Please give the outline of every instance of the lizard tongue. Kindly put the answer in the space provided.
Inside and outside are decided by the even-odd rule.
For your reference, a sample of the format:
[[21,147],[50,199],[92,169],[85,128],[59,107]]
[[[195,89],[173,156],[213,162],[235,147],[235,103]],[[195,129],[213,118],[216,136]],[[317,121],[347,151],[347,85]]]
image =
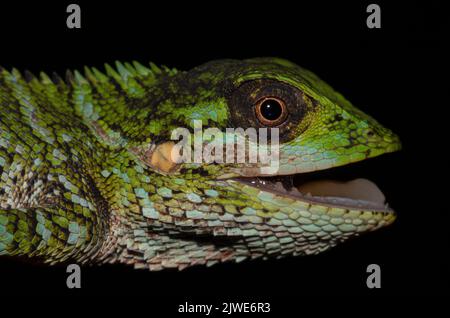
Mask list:
[[381,204],[385,204],[385,196],[376,185],[376,184],[369,180],[361,178],[346,182],[342,182],[331,180],[319,180],[311,181],[301,184],[297,188],[302,194],[310,194],[314,196],[327,197],[338,197],[359,200]]

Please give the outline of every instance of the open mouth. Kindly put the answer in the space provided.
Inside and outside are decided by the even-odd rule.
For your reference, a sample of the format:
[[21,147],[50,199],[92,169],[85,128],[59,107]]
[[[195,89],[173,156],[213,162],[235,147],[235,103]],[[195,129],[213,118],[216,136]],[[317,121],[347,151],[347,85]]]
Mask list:
[[311,203],[315,203],[332,207],[339,207],[349,209],[367,210],[385,212],[394,212],[387,204],[385,196],[375,183],[365,178],[357,177],[352,171],[355,164],[313,172],[282,176],[264,177],[244,177],[236,178],[235,180],[261,189],[261,190],[289,197]]

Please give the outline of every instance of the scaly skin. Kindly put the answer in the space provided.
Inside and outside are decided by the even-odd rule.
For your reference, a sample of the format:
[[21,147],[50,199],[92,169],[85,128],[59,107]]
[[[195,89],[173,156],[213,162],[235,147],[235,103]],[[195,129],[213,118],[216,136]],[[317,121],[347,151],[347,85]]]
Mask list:
[[323,251],[352,236],[377,229],[392,222],[396,215],[392,212],[332,207],[267,191],[229,178],[241,175],[252,176],[262,175],[260,164],[180,164],[164,172],[152,163],[151,158],[156,146],[169,142],[172,130],[178,127],[192,127],[192,119],[202,120],[204,128],[248,127],[259,126],[239,93],[248,89],[255,93],[265,85],[277,85],[279,92],[289,85],[303,109],[291,109],[289,121],[281,130],[280,164],[279,174],[290,174],[325,169],[361,160],[400,149],[399,140],[393,133],[357,109],[313,74],[285,60],[262,58],[242,61],[228,60],[211,62],[186,72],[182,72],[151,64],[148,68],[136,63],[117,63],[116,70],[107,65],[105,75],[94,68],[86,68],[84,74],[68,72],[65,81],[56,76],[51,80],[43,72],[38,79],[32,75],[0,69],[0,255],[33,257],[52,264],[68,260],[86,263],[124,263],[153,270],[168,268],[182,269],[195,264],[209,265],[230,260],[239,261],[249,258],[312,254]]

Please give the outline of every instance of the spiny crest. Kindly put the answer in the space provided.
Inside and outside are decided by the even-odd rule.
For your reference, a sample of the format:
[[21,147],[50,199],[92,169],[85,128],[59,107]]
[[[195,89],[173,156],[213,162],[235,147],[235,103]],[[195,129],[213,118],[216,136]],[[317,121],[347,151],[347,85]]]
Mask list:
[[0,67],[0,79],[4,81],[6,86],[18,91],[23,95],[27,95],[29,99],[32,90],[39,91],[46,90],[49,86],[51,87],[49,91],[55,91],[57,84],[63,83],[56,78],[52,80],[46,73],[42,72],[37,76],[27,70],[21,74],[15,67],[10,71]]
[[127,85],[130,80],[138,79],[141,81],[153,81],[160,75],[172,76],[178,73],[176,69],[171,69],[163,65],[161,68],[150,62],[149,64],[150,68],[148,68],[136,61],[132,61],[132,65],[128,62],[122,63],[116,60],[115,64],[115,68],[107,63],[104,65],[106,75],[94,67],[90,68],[85,66],[84,70],[85,76],[92,82],[105,82],[112,78],[121,85]]
[[175,75],[178,71],[163,65],[159,67],[150,61],[148,68],[136,61],[122,63],[116,60],[114,68],[108,64],[105,64],[105,71],[103,72],[94,67],[84,67],[84,76],[77,70],[73,71],[67,70],[65,76],[65,82],[57,73],[53,72],[51,78],[44,72],[40,72],[38,77],[26,69],[22,75],[17,69],[13,68],[11,72],[0,66],[0,78],[21,79],[28,83],[36,81],[45,86],[62,85],[68,84],[77,85],[84,85],[105,83],[113,79],[126,91],[132,95],[138,95],[144,86],[153,84],[158,76],[164,75],[169,77]]
[[18,83],[22,81],[27,84],[31,86],[46,86],[65,85],[64,81],[57,73],[53,72],[51,77],[44,72],[39,72],[38,76],[34,74],[28,70],[23,71],[22,73],[14,67],[10,72],[4,68],[0,66],[0,78]]

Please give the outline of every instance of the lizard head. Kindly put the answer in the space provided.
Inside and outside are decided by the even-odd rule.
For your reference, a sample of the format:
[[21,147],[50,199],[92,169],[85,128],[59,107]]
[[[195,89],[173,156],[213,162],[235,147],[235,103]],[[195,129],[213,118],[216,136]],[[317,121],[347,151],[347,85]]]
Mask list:
[[[234,237],[235,242],[229,246],[234,259],[262,256],[317,253],[360,233],[374,230],[393,222],[396,213],[386,205],[383,194],[372,181],[360,179],[344,182],[329,180],[315,180],[310,178],[315,172],[349,164],[400,149],[400,142],[395,134],[358,109],[314,74],[288,61],[274,58],[258,58],[243,61],[225,60],[208,63],[186,72],[179,72],[168,80],[162,80],[157,89],[163,92],[149,115],[159,119],[158,126],[144,127],[141,133],[151,137],[151,144],[136,145],[130,148],[140,161],[156,174],[152,178],[157,179],[156,212],[148,217],[158,219],[163,215],[184,228],[194,228],[196,232],[208,232],[215,239]],[[258,134],[267,128],[267,141],[243,139],[248,151],[239,162],[235,153],[226,160],[227,145],[235,143],[239,137],[228,138],[227,128],[255,129]],[[173,131],[181,127],[190,131],[188,144],[194,148],[188,157],[192,160],[179,162],[180,147],[174,153]],[[208,129],[215,129],[212,134],[200,141],[202,153],[214,154],[214,160],[195,160],[195,119],[201,123],[202,134]],[[250,157],[269,145],[279,145],[267,151],[276,154],[272,162],[248,162]],[[217,147],[205,148],[205,143],[211,145],[212,139],[220,141]]]
[[[51,252],[50,263],[74,257],[81,261],[120,262],[150,269],[175,268],[249,258],[310,254],[321,252],[352,236],[379,228],[393,222],[395,214],[385,203],[385,197],[375,184],[365,178],[342,182],[312,178],[315,174],[400,149],[398,137],[355,107],[312,73],[288,61],[271,58],[261,58],[241,61],[225,60],[208,63],[186,72],[158,68],[151,64],[150,69],[139,64],[117,63],[117,71],[106,65],[106,76],[94,68],[85,68],[85,77],[78,72],[68,72],[66,83],[57,76],[52,80],[42,72],[40,81],[29,74],[24,79],[17,70],[1,72],[1,95],[5,111],[0,112],[6,121],[0,128],[3,132],[0,169],[7,178],[4,186],[0,225],[8,246],[0,242],[0,255],[6,252],[43,256]],[[11,191],[10,184],[17,184]]]

